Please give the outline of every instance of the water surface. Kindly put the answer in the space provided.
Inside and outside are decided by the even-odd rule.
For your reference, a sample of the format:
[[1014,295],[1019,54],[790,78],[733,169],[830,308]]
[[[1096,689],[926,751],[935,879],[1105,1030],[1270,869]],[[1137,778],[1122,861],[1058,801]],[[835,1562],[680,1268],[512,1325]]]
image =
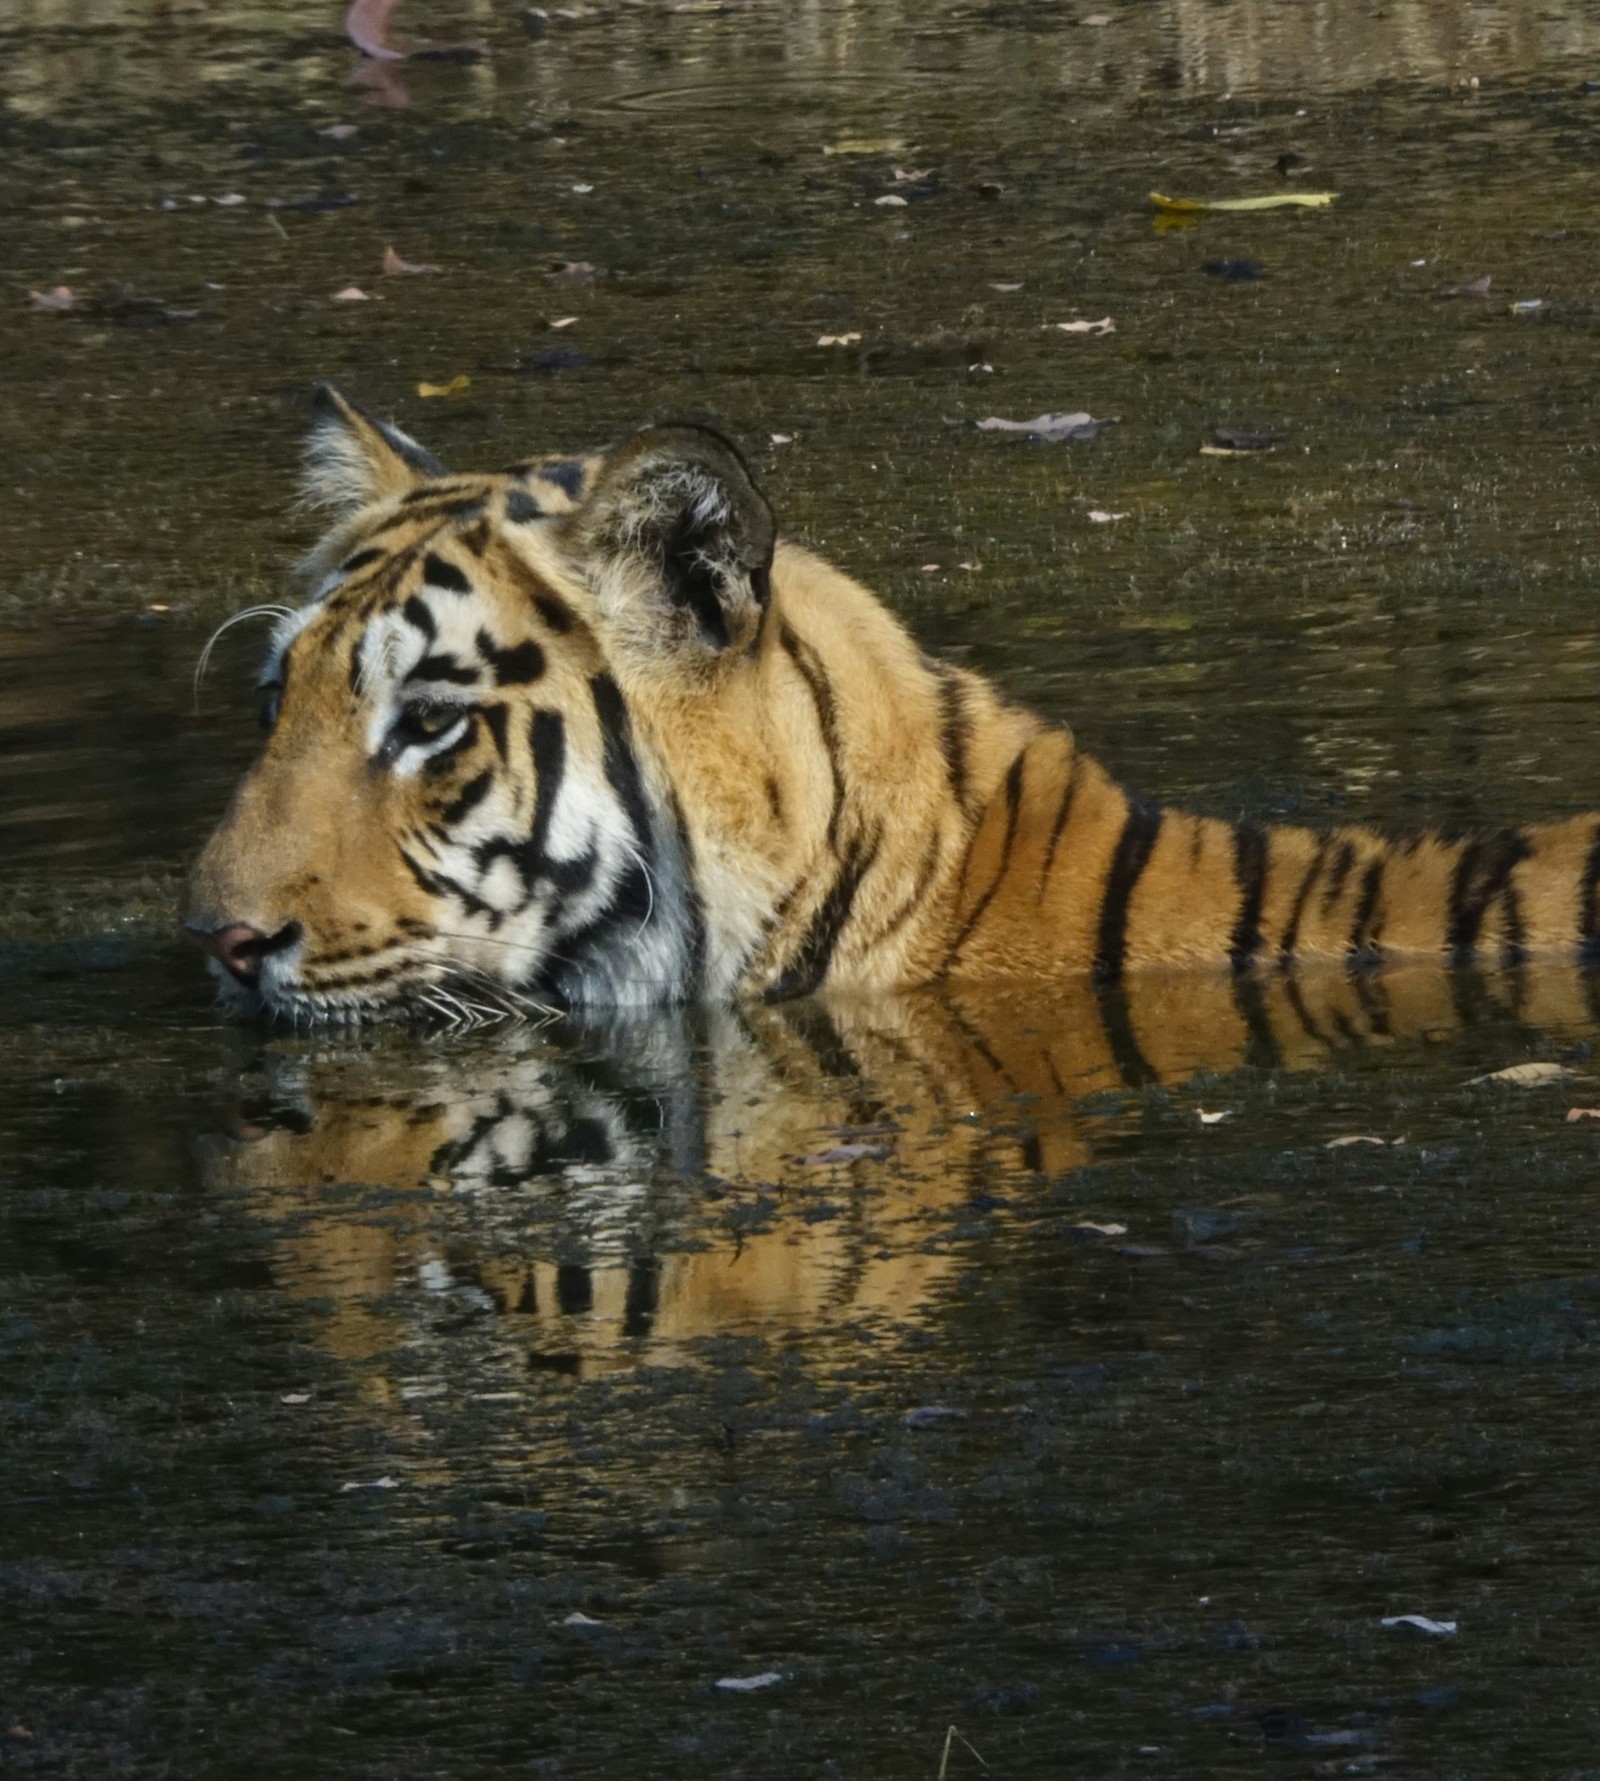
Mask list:
[[[47,1775],[901,1775],[970,1774],[1353,1774],[1576,1777],[1594,1768],[1596,1149],[1595,985],[1573,971],[1313,979],[1244,1010],[1226,982],[1134,985],[1123,999],[960,992],[539,1030],[325,1036],[229,1025],[170,929],[176,880],[254,746],[249,627],[228,632],[197,695],[199,646],[229,612],[282,593],[314,526],[290,501],[308,386],[330,375],[465,467],[598,440],[664,414],[712,416],[745,446],[787,529],[872,582],[928,642],[1055,713],[1141,790],[1223,815],[1452,825],[1554,817],[1595,803],[1592,414],[1596,23],[1583,6],[1267,4],[597,7],[529,29],[517,8],[436,8],[427,32],[484,57],[363,69],[321,7],[18,4],[1,8],[0,197],[11,220],[0,529],[1,1129],[0,1765]],[[1146,195],[1237,196],[1289,187],[1339,191],[1333,207],[1156,228]],[[1092,446],[1009,445],[969,423],[1078,407],[1117,420]],[[1578,1074],[1531,1091],[1471,1079],[1533,1058]],[[1282,435],[1271,453],[1202,456],[1218,425]],[[34,314],[26,293],[62,284],[80,306]],[[1116,332],[1083,340],[1053,324],[1109,314]],[[1439,1636],[1381,1624],[1409,1612],[1458,1625]],[[386,279],[385,246],[438,273]],[[1259,261],[1250,283],[1207,274],[1217,259]]]

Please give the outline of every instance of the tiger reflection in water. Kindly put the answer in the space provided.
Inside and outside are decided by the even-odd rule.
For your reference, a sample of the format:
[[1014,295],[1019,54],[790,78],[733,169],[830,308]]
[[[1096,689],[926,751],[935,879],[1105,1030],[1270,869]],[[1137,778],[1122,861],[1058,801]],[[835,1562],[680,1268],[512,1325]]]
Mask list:
[[637,1011],[566,1033],[515,1032],[385,1052],[330,1049],[290,1054],[270,1095],[271,1111],[244,1116],[216,1171],[258,1214],[281,1221],[283,1272],[292,1289],[332,1305],[325,1341],[342,1359],[360,1364],[391,1350],[416,1324],[492,1318],[520,1365],[576,1374],[685,1356],[705,1336],[902,1324],[926,1314],[967,1262],[936,1238],[962,1206],[1001,1183],[1064,1173],[1094,1160],[1097,1139],[1128,1118],[1126,1100],[1105,1094],[1241,1069],[1305,1070],[1365,1046],[1436,1041],[1481,1018],[1511,1020],[1558,1038],[1595,1027],[1592,981],[1576,970],[1474,975],[1420,966],[1371,978],[1335,970],[1268,982],[1242,998],[1239,978],[1030,992],[955,985],[913,996],[818,1000],[739,1009]]

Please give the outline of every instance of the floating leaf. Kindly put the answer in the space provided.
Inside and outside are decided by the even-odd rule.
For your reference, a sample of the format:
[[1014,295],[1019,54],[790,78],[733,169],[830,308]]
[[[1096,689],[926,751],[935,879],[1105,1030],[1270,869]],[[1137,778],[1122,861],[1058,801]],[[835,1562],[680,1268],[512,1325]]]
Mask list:
[[398,1480],[391,1476],[385,1475],[370,1481],[354,1481],[342,1483],[341,1492],[349,1492],[363,1490],[377,1490],[388,1491],[399,1487]]
[[424,398],[449,398],[465,392],[470,388],[471,378],[465,373],[455,374],[447,383],[440,384],[424,381],[417,383],[417,396]]
[[1067,334],[1102,337],[1115,332],[1115,324],[1112,318],[1108,315],[1098,320],[1076,320],[1045,325]]
[[931,1428],[953,1421],[970,1420],[970,1412],[964,1409],[942,1405],[929,1405],[915,1408],[906,1412],[903,1419],[908,1429],[917,1430]]
[[844,347],[858,343],[862,337],[860,332],[849,332],[836,335],[825,334],[818,337],[816,344],[820,347]]
[[717,1689],[729,1692],[744,1693],[752,1692],[770,1687],[782,1681],[782,1672],[770,1671],[754,1675],[742,1677],[726,1677],[717,1680],[714,1685]]
[[1383,1147],[1388,1142],[1380,1137],[1357,1134],[1337,1137],[1326,1142],[1323,1148],[1336,1149],[1356,1145],[1372,1145]]
[[927,179],[930,175],[932,169],[907,169],[896,165],[892,170],[892,178],[896,184],[915,184]]
[[1240,212],[1265,211],[1289,207],[1322,208],[1331,204],[1339,194],[1332,192],[1283,192],[1257,197],[1216,200],[1175,199],[1153,191],[1149,195],[1149,202],[1164,214],[1191,215],[1212,212]]
[[440,268],[436,265],[427,263],[414,263],[404,260],[391,245],[385,249],[382,261],[382,271],[387,276],[415,276],[439,273]]
[[570,315],[553,319],[548,322],[548,326],[553,330],[564,330],[576,324],[580,318],[575,315]]
[[31,290],[29,294],[30,307],[35,311],[60,313],[74,310],[80,302],[77,294],[67,285],[59,285],[47,291]]
[[770,443],[774,446],[782,446],[794,442],[794,436],[780,433],[774,433],[770,436]]
[[1023,421],[1015,421],[993,416],[978,420],[975,425],[978,430],[1024,434],[1032,438],[1051,443],[1088,441],[1095,438],[1115,419],[1095,419],[1086,412],[1044,413]]
[[1458,1622],[1454,1620],[1445,1621],[1414,1613],[1382,1617],[1381,1624],[1385,1627],[1404,1627],[1433,1636],[1446,1637],[1455,1635],[1458,1630]]
[[1126,511],[1120,512],[1095,509],[1089,511],[1087,518],[1093,523],[1106,524],[1118,521],[1129,516]]
[[1128,1227],[1124,1223],[1112,1222],[1099,1222],[1085,1220],[1068,1227],[1073,1230],[1087,1232],[1109,1237],[1126,1235]]
[[871,156],[903,152],[905,146],[902,139],[894,137],[879,138],[857,137],[845,137],[823,147],[824,156]]
[[1212,1112],[1197,1108],[1197,1116],[1201,1125],[1206,1126],[1218,1124],[1232,1117],[1232,1110],[1224,1110]]
[[1566,1123],[1573,1123],[1588,1119],[1600,1119],[1600,1108],[1590,1108],[1574,1107],[1569,1109],[1566,1115]]
[[875,206],[885,208],[908,208],[908,200],[896,194],[888,194],[878,197],[873,201]]
[[366,292],[352,284],[332,294],[331,300],[339,302],[364,302],[372,300]]
[[598,268],[594,263],[583,261],[556,261],[547,274],[549,278],[582,285],[592,283],[598,274]]
[[346,141],[358,134],[358,125],[346,123],[339,123],[322,128],[318,133],[323,136],[335,141]]
[[1522,1087],[1547,1085],[1578,1074],[1572,1068],[1559,1063],[1547,1061],[1530,1061],[1469,1079],[1469,1085],[1493,1083]]

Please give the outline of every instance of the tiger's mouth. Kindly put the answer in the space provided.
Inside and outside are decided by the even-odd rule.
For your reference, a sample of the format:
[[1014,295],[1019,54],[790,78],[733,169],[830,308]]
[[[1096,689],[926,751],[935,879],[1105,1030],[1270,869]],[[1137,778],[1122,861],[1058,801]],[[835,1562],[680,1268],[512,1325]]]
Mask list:
[[262,958],[246,969],[213,956],[210,968],[224,1008],[237,1018],[271,1023],[282,1021],[296,1027],[360,1027],[388,1023],[468,1031],[509,1022],[541,1024],[561,1015],[563,999],[547,988],[513,988],[465,965],[398,959],[373,967],[370,961],[360,977],[340,979],[334,967],[329,981],[318,982],[298,957],[299,945]]

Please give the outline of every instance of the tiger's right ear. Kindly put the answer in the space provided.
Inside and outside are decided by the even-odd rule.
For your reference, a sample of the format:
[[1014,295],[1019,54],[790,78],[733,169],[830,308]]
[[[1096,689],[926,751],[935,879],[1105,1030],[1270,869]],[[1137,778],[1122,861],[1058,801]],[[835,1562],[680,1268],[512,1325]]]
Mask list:
[[772,515],[732,442],[710,429],[684,424],[648,429],[610,455],[568,525],[611,643],[632,666],[647,674],[713,675],[756,641],[769,600],[775,533]]
[[366,414],[327,383],[317,384],[313,399],[313,426],[307,442],[303,494],[309,504],[330,507],[342,516],[374,502],[408,492],[426,479],[448,475],[446,467],[400,429]]

